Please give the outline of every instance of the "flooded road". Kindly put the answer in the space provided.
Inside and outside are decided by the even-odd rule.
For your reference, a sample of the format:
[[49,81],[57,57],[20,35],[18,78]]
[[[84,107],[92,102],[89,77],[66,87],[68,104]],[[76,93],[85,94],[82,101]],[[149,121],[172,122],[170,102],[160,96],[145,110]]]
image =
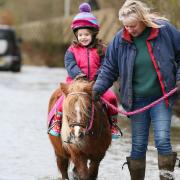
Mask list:
[[[60,82],[64,81],[66,74],[65,69],[57,68],[52,69],[44,67],[23,66],[21,73],[0,72],[0,123],[1,121],[0,130],[0,180],[58,180],[59,174],[56,165],[54,153],[46,132],[46,123],[48,100],[53,90],[58,86]],[[106,156],[101,163],[99,173],[98,180],[107,180],[111,179],[116,180],[130,180],[127,167],[126,165],[122,171],[122,166],[125,161],[125,157],[129,155],[130,147],[130,138],[128,121],[124,121],[120,122],[122,130],[124,133],[124,137],[119,140],[113,141],[111,146],[107,152]],[[149,180],[158,180],[157,156],[152,139],[148,148],[147,158],[146,179]],[[173,149],[178,152],[180,157],[180,119],[174,118],[173,122],[172,141]],[[175,168],[175,176],[177,180],[180,179],[180,168]]]

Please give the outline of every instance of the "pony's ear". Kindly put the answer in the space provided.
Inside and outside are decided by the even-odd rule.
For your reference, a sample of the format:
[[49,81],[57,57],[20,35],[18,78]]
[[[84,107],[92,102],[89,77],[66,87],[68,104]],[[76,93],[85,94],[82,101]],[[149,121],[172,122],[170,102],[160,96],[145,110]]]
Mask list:
[[62,92],[66,97],[69,92],[68,89],[69,91],[69,85],[65,83],[60,83],[60,88]]

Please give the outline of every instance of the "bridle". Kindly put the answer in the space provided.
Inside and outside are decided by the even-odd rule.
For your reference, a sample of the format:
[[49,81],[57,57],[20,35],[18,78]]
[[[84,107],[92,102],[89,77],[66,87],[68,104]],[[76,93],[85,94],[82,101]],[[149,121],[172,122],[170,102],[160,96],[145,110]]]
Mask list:
[[[91,115],[88,125],[84,124],[85,123],[74,122],[70,123],[69,126],[70,127],[80,126],[81,127],[85,129],[86,129],[86,130],[88,133],[91,129],[93,125],[94,117],[94,104],[92,100],[91,107]],[[77,95],[89,96],[90,100],[91,99],[90,95],[88,93],[84,92],[71,92],[73,93],[69,93],[68,96]]]

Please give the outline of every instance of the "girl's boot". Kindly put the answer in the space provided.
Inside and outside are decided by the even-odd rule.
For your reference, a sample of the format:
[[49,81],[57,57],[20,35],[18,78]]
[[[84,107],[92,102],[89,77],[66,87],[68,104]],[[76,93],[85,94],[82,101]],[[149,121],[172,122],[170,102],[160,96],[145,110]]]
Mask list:
[[110,120],[111,118],[111,129],[112,139],[116,139],[120,138],[121,135],[122,137],[122,133],[120,129],[117,124],[117,115],[113,115],[115,116],[111,116]]

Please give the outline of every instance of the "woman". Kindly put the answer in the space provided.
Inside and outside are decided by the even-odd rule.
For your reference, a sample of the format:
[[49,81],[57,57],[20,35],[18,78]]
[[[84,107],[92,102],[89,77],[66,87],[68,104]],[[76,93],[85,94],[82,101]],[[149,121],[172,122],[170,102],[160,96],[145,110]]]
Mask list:
[[[119,11],[119,19],[122,23],[123,27],[115,36],[111,43],[109,44],[101,72],[98,77],[93,87],[93,97],[96,102],[99,99],[100,95],[104,93],[113,83],[119,76],[121,88],[120,95],[122,105],[126,111],[132,111],[144,107],[164,95],[177,86],[179,93],[180,89],[180,32],[164,18],[151,13],[149,8],[143,3],[137,0],[127,0]],[[127,157],[127,162],[131,177],[134,180],[143,180],[145,176],[146,156],[148,141],[150,124],[152,124],[154,135],[155,143],[158,153],[158,164],[160,171],[160,178],[164,180],[167,179],[173,179],[173,174],[177,153],[172,151],[170,139],[170,131],[172,111],[172,107],[174,102],[175,96],[171,96],[171,97],[163,101],[143,112],[135,115],[130,116],[132,135],[132,148],[130,157]]]

